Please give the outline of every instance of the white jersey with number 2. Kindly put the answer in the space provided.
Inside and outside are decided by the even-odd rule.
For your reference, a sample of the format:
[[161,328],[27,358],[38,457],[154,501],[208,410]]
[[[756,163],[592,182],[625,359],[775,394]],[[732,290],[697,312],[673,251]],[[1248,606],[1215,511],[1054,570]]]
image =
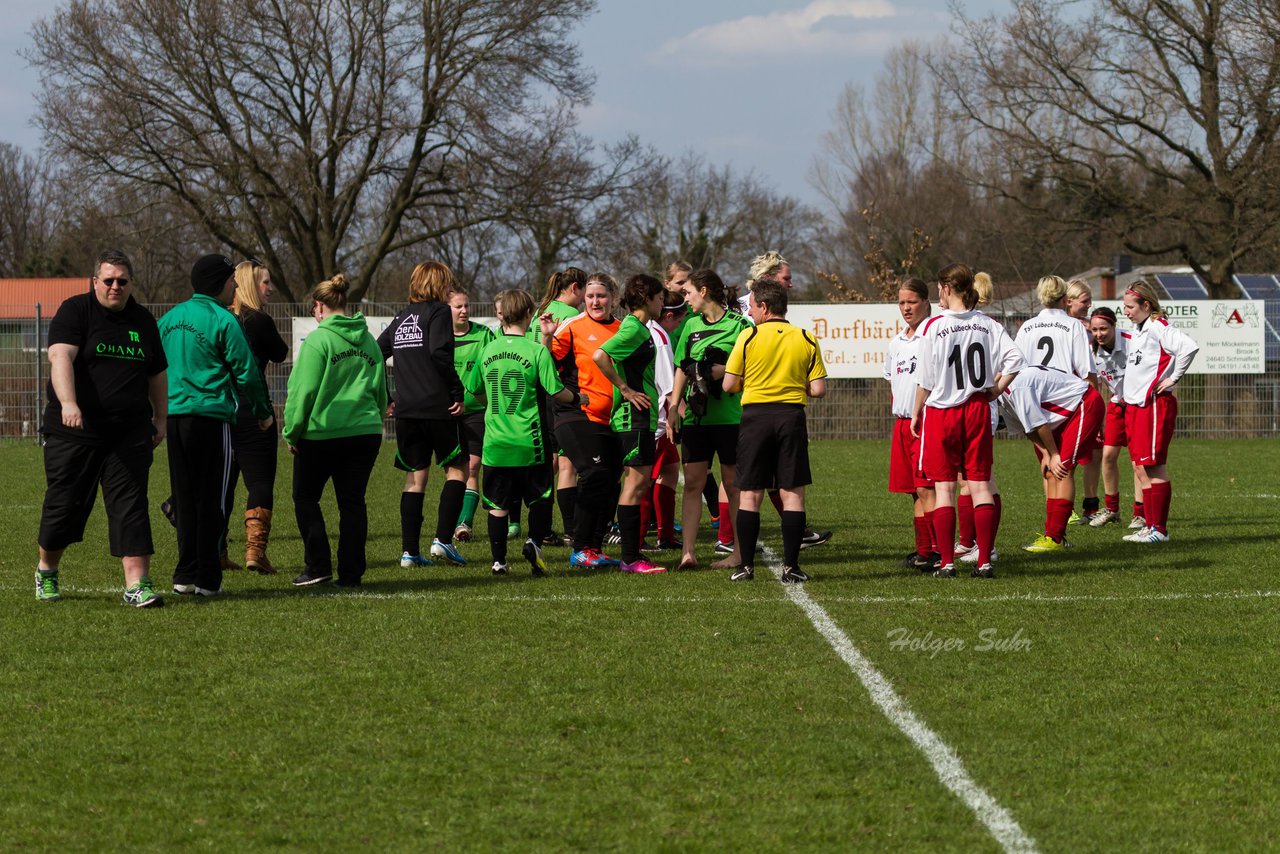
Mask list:
[[1025,322],[1018,331],[1015,342],[1029,364],[1053,368],[1084,379],[1094,372],[1093,362],[1088,333],[1084,324],[1060,309],[1045,308],[1036,316]]
[[922,327],[920,360],[921,370],[920,386],[929,392],[925,405],[936,408],[949,408],[961,405],[974,395],[994,386],[996,373],[1014,373],[1022,369],[1024,358],[1002,325],[977,309],[958,312],[947,309],[925,321]]

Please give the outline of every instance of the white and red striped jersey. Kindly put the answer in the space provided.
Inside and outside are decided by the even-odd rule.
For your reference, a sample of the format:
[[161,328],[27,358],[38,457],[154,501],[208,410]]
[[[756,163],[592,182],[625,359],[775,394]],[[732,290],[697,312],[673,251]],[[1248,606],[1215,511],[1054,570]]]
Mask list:
[[919,385],[928,392],[927,405],[936,408],[949,408],[961,405],[976,393],[985,391],[995,385],[997,373],[1017,373],[1025,363],[1022,355],[1001,324],[976,309],[958,312],[947,309],[927,319],[921,327],[920,372]]
[[1035,317],[1025,322],[1018,331],[1015,341],[1028,363],[1056,369],[1084,379],[1093,371],[1093,362],[1089,342],[1089,335],[1084,324],[1060,309],[1045,308]]
[[1042,366],[1028,365],[1014,379],[998,399],[1007,416],[1012,416],[1027,434],[1044,424],[1054,427],[1064,422],[1078,409],[1089,386],[1087,381],[1061,371]]
[[674,355],[669,336],[656,321],[650,320],[648,325],[655,347],[655,358],[654,377],[655,385],[660,400],[651,401],[651,405],[658,406],[658,416],[657,435],[665,435],[668,413],[669,397],[674,385]]
[[1106,383],[1110,389],[1112,398],[1117,402],[1123,401],[1122,392],[1126,369],[1131,332],[1116,330],[1113,349],[1108,350],[1099,345],[1093,354],[1095,371],[1098,377]]
[[914,335],[910,329],[905,330],[891,341],[887,350],[884,372],[884,378],[890,382],[892,399],[892,413],[899,418],[908,418],[912,417],[920,372],[919,359],[921,336],[918,331]]
[[1163,318],[1150,317],[1131,334],[1122,396],[1127,405],[1147,405],[1154,399],[1156,386],[1164,379],[1179,380],[1190,366],[1199,348],[1195,341]]

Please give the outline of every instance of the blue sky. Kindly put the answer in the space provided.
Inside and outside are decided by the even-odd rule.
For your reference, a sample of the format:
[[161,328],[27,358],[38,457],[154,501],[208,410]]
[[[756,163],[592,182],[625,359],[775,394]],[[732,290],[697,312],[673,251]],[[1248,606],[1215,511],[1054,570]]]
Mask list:
[[[599,0],[599,11],[577,31],[584,61],[598,75],[593,103],[581,111],[582,130],[607,142],[634,132],[672,157],[693,149],[715,164],[731,164],[737,171],[750,171],[779,191],[812,201],[817,198],[806,177],[842,87],[849,81],[872,84],[886,50],[908,38],[925,41],[947,35],[951,14],[943,0]],[[0,32],[0,107],[6,119],[0,138],[34,153],[41,141],[30,123],[39,76],[16,53],[26,45],[32,22],[49,11],[49,0],[4,0],[6,25]],[[964,0],[969,15],[1006,11],[1011,0]]]

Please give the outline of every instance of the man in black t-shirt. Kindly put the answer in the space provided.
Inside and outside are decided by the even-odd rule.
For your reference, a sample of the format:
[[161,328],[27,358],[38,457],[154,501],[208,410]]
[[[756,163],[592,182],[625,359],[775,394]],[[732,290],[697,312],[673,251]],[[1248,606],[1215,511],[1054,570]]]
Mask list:
[[35,576],[37,600],[59,600],[58,567],[65,548],[82,539],[100,485],[108,521],[110,553],[121,559],[126,583],[124,603],[137,607],[161,606],[164,600],[154,592],[148,573],[153,546],[147,503],[148,481],[153,449],[165,436],[167,409],[166,361],[154,316],[131,297],[133,270],[128,257],[116,249],[101,254],[91,282],[91,292],[64,300],[51,322],[47,341],[51,373],[42,430],[46,438],[44,456],[47,485],[38,540],[39,562]]

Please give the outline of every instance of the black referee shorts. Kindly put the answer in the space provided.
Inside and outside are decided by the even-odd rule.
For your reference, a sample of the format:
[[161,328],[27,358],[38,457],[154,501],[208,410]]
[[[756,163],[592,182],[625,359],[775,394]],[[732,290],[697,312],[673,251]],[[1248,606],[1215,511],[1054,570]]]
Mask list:
[[402,418],[396,420],[397,452],[394,465],[403,471],[420,471],[430,466],[433,455],[441,468],[460,458],[464,465],[469,449],[460,418],[432,419]]
[[88,445],[69,440],[57,433],[49,435],[43,452],[47,484],[38,538],[39,545],[47,551],[56,551],[83,540],[86,524],[94,506],[100,484],[108,523],[110,553],[116,557],[152,555],[154,550],[147,502],[149,474],[153,456],[150,432],[136,431],[131,435],[110,440],[101,445]]
[[740,428],[738,424],[709,425],[698,425],[688,424],[683,427],[681,435],[682,458],[685,463],[710,463],[718,456],[721,465],[737,465]]
[[805,409],[801,404],[764,403],[744,405],[739,432],[737,473],[737,484],[740,489],[752,490],[773,489],[791,489],[812,484],[812,479],[808,455],[808,442]]

